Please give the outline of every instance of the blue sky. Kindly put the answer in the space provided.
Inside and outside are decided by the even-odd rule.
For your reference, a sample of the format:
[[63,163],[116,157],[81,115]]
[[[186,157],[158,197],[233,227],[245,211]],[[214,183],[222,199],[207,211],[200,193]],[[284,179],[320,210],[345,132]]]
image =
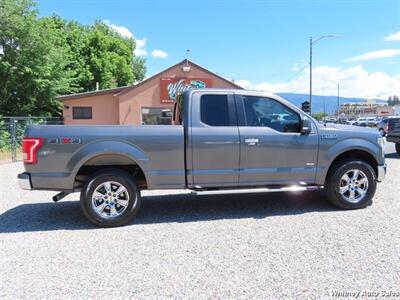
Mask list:
[[309,36],[317,37],[328,34],[342,34],[341,38],[322,40],[314,46],[314,85],[316,94],[335,94],[339,82],[343,96],[378,97],[384,98],[393,93],[400,94],[400,1],[377,0],[373,1],[349,0],[302,1],[222,0],[173,0],[169,1],[143,0],[39,0],[39,10],[41,15],[55,14],[87,24],[93,23],[95,19],[106,20],[116,30],[126,35],[132,35],[139,40],[140,48],[139,54],[146,58],[147,74],[149,76],[185,58],[187,49],[191,50],[190,59],[203,66],[248,88],[267,90],[274,92],[307,92]]

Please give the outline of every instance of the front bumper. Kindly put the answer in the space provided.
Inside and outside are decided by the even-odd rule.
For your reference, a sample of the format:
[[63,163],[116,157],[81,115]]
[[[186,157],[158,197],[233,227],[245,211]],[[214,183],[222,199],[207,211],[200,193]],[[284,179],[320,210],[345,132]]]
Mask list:
[[382,182],[385,179],[386,175],[387,165],[385,164],[383,165],[378,165],[377,168],[378,172],[377,176],[377,180],[378,182]]
[[18,179],[18,183],[20,188],[26,190],[32,190],[32,185],[31,181],[30,174],[26,172],[20,174],[19,173],[17,177]]

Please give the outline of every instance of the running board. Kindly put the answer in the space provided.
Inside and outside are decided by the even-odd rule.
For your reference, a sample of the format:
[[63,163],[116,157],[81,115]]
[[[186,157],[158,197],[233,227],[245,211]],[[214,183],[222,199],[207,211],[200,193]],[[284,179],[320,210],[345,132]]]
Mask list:
[[197,195],[209,195],[230,194],[236,194],[259,193],[282,192],[292,192],[311,191],[315,191],[320,189],[322,187],[318,186],[288,186],[290,187],[270,188],[258,188],[236,189],[231,189],[213,190],[193,191],[190,193]]

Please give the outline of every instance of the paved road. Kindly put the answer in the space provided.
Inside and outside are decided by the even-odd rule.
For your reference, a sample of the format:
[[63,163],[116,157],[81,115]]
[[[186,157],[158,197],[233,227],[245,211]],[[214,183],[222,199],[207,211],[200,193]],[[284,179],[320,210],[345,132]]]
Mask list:
[[162,196],[156,193],[146,193],[144,204],[136,222],[129,226],[112,229],[96,229],[84,219],[80,211],[77,193],[59,203],[52,203],[50,199],[54,193],[21,191],[17,187],[15,176],[22,168],[21,164],[0,165],[0,298],[128,298],[215,298],[308,297],[312,298],[331,297],[333,292],[382,291],[400,292],[400,175],[400,158],[393,153],[393,147],[389,144],[388,155],[389,168],[387,180],[378,186],[374,204],[366,209],[354,211],[341,211],[334,208],[315,193],[223,196],[198,197],[182,194]]

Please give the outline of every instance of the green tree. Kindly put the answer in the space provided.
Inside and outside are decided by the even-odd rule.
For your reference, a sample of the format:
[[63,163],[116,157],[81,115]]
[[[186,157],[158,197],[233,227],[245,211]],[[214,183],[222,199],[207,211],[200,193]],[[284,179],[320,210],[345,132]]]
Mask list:
[[0,119],[0,151],[3,149],[10,149],[11,143],[10,145],[10,140],[11,136],[9,131],[7,127],[8,127],[4,120]]
[[53,45],[67,53],[63,56],[68,60],[67,70],[72,70],[80,91],[84,91],[95,90],[97,81],[101,89],[127,85],[143,79],[145,74],[144,60],[133,55],[136,44],[133,38],[125,38],[114,31],[106,24],[100,21],[96,21],[94,25],[88,26],[82,25],[74,21],[66,21],[57,15],[40,19],[40,23],[47,28],[48,31],[53,33],[55,37]]
[[387,99],[388,105],[389,106],[396,106],[400,105],[400,100],[398,95],[392,95],[394,96],[389,96],[388,101]]
[[320,112],[316,113],[312,114],[312,115],[315,119],[319,121],[324,119],[324,117],[325,117],[329,114],[327,114],[323,112]]
[[388,106],[393,106],[393,101],[392,96],[389,96],[387,102],[388,102]]
[[37,21],[37,13],[34,2],[29,0],[0,0],[0,46],[2,50],[0,57],[0,113],[4,115],[57,115],[60,111],[60,103],[55,99],[58,93],[70,90],[71,78],[69,72],[64,69],[66,63],[63,57],[63,51],[54,48],[52,44],[52,34],[46,31]]
[[93,77],[89,84],[89,89],[94,89],[97,81],[101,88],[109,88],[131,84],[136,81],[142,80],[144,76],[144,61],[134,57],[133,52],[135,48],[135,41],[130,38],[124,38],[101,21],[96,21],[95,24],[89,27],[88,36],[88,45],[83,53],[86,58],[89,70]]
[[393,102],[393,106],[397,106],[400,105],[400,100],[398,95],[394,95],[393,97],[393,101],[391,102]]
[[52,116],[61,114],[61,104],[56,99],[57,95],[85,91],[94,90],[98,81],[100,88],[109,88],[131,84],[144,78],[145,73],[144,60],[134,56],[135,43],[134,39],[122,37],[103,22],[99,21],[89,27],[74,21],[67,21],[58,16],[53,16],[41,18],[37,17],[36,3],[31,0],[0,0],[0,115],[35,115]]

